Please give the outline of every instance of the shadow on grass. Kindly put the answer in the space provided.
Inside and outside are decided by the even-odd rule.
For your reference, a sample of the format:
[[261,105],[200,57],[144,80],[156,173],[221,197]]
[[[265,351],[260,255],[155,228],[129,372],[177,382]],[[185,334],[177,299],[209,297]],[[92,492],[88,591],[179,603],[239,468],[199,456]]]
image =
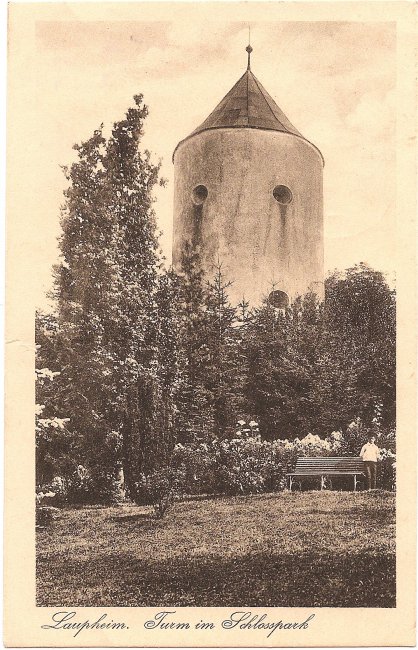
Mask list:
[[147,521],[157,521],[155,514],[148,512],[143,512],[133,515],[124,515],[112,516],[107,519],[113,522],[119,523],[123,523]]
[[[301,607],[395,607],[395,557],[387,554],[375,555],[365,553],[343,557],[336,555],[308,552],[298,555],[279,555],[261,553],[232,558],[206,556],[187,559],[173,557],[163,561],[139,560],[125,554],[107,554],[86,560],[72,559],[39,560],[37,570],[38,585],[37,605],[54,607],[107,606],[125,606],[174,607],[178,606]],[[80,575],[84,578],[80,587]]]

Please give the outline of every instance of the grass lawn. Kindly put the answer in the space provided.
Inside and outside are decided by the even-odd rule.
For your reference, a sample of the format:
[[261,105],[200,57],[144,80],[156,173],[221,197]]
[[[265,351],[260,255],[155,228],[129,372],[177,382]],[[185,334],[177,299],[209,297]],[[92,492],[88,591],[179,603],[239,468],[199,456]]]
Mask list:
[[318,491],[221,498],[177,503],[163,520],[156,519],[151,508],[128,505],[117,507],[89,507],[63,510],[49,528],[37,532],[37,606],[276,606],[395,607],[395,498],[393,493],[379,491],[358,493]]

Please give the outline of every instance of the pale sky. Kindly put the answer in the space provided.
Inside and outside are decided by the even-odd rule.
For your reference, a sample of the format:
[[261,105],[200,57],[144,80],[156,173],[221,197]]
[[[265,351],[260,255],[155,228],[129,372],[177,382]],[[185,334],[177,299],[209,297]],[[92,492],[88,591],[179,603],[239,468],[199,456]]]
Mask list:
[[[232,22],[171,20],[142,23],[138,14],[138,21],[39,21],[36,25],[32,52],[26,58],[26,74],[33,76],[32,95],[25,98],[31,127],[30,162],[27,167],[28,189],[37,189],[29,217],[43,226],[36,231],[33,244],[39,251],[35,288],[37,304],[44,304],[44,294],[51,284],[50,266],[57,260],[56,238],[59,233],[59,212],[65,181],[60,167],[74,160],[73,144],[87,139],[103,121],[106,133],[114,121],[122,119],[135,94],[142,93],[150,110],[143,144],[154,153],[155,160],[162,159],[162,175],[169,180],[167,188],[158,188],[155,207],[159,224],[164,232],[161,243],[169,261],[171,254],[173,177],[171,156],[176,144],[202,122],[245,71],[248,28],[245,21]],[[320,149],[325,159],[324,182],[325,269],[346,268],[362,260],[387,273],[392,282],[395,265],[395,140],[396,36],[394,23],[304,22],[272,22],[266,9],[260,12],[260,21],[251,23],[252,71],[297,129]]]

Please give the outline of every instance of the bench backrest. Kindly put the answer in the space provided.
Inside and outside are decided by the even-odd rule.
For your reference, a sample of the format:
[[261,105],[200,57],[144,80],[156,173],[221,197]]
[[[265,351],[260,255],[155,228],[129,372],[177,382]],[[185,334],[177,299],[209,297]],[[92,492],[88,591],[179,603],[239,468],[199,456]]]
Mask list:
[[364,465],[363,460],[359,457],[299,457],[297,460],[296,469],[296,473],[301,474],[318,474],[330,472],[335,473],[341,473],[358,472],[360,473],[364,471]]

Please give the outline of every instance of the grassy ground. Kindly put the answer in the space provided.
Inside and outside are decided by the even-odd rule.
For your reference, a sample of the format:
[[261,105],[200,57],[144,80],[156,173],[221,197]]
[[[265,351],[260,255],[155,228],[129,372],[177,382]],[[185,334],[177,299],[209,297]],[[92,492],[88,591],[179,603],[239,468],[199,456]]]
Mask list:
[[131,506],[63,510],[59,518],[49,528],[38,532],[38,587],[37,604],[44,606],[297,606],[395,607],[395,499],[392,493],[307,492],[287,493],[183,502],[176,504],[163,520],[157,520],[150,508]]

